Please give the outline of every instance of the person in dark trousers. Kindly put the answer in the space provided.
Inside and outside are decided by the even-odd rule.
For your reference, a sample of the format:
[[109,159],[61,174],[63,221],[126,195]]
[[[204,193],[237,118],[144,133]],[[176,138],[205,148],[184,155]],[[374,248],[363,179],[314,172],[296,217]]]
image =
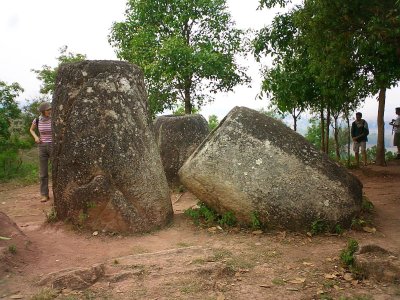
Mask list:
[[[33,120],[32,124],[30,128],[30,132],[39,148],[39,160],[40,186],[41,202],[45,202],[49,200],[48,173],[48,165],[51,158],[52,152],[52,135],[51,112],[51,104],[47,102],[44,102],[39,105],[40,117]],[[39,136],[36,134],[35,129],[38,128]]]
[[356,115],[356,119],[352,124],[351,130],[351,134],[353,142],[353,150],[355,154],[355,157],[357,166],[359,166],[359,153],[361,147],[361,150],[364,166],[367,165],[366,144],[368,140],[368,138],[367,137],[369,133],[368,124],[363,118],[362,120],[362,113],[357,111]]

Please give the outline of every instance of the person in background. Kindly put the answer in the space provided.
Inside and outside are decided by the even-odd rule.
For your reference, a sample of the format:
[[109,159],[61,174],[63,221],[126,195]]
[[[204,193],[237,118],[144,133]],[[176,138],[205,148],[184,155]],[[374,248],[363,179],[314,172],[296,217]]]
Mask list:
[[[39,118],[34,119],[30,128],[30,132],[39,148],[39,164],[40,182],[40,186],[41,202],[45,202],[49,200],[49,190],[48,183],[49,177],[48,173],[49,160],[51,159],[52,149],[52,135],[51,112],[51,104],[48,102],[44,102],[39,105],[39,110],[40,114]],[[35,131],[37,127],[39,134],[39,137]]]
[[369,131],[367,122],[363,119],[362,118],[362,113],[357,111],[356,115],[356,119],[352,124],[351,130],[351,134],[353,142],[353,148],[355,155],[356,163],[358,167],[359,165],[359,152],[361,147],[361,150],[364,166],[367,166],[366,143],[368,140],[367,135],[368,137]]
[[393,127],[394,136],[393,141],[393,145],[397,147],[397,154],[396,159],[400,159],[400,107],[396,107],[398,108],[395,108],[395,113],[397,114],[397,118],[395,119],[390,123]]

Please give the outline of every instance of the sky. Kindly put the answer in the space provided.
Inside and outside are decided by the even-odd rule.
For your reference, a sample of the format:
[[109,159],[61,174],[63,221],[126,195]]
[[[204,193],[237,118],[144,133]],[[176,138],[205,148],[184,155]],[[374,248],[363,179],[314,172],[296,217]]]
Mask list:
[[[40,83],[31,69],[41,69],[43,65],[56,66],[60,48],[66,44],[70,52],[85,54],[88,59],[110,60],[117,59],[114,50],[108,42],[108,37],[113,21],[124,21],[124,14],[127,0],[3,0],[1,4],[0,17],[0,81],[5,81],[8,85],[16,81],[26,90],[17,100],[22,105],[26,99],[33,99],[39,96]],[[248,73],[252,80],[251,87],[243,86],[235,87],[233,92],[217,94],[215,101],[203,107],[201,112],[207,119],[210,114],[216,114],[220,120],[235,106],[245,106],[255,109],[268,108],[268,102],[266,98],[259,100],[257,96],[260,90],[261,80],[259,71],[260,65],[250,56],[242,62],[249,68]],[[248,28],[259,29],[270,23],[273,17],[279,10],[261,11],[257,10],[259,0],[227,0],[228,8],[237,27],[244,29]],[[386,124],[395,116],[394,111],[395,107],[400,106],[400,88],[397,87],[387,91],[385,118]],[[359,109],[368,123],[375,123],[376,119],[378,104],[375,97],[366,100],[365,104]]]

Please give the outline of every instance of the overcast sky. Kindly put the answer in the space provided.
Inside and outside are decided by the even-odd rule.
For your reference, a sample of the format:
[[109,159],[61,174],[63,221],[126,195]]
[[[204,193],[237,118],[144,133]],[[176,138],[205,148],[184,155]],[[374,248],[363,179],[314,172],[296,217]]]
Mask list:
[[[124,15],[126,0],[3,0],[1,4],[0,17],[0,80],[8,83],[17,82],[26,90],[18,100],[21,104],[25,99],[35,99],[39,94],[40,83],[30,69],[39,69],[44,65],[56,66],[56,59],[62,46],[67,45],[70,52],[86,54],[88,59],[116,59],[114,51],[108,42],[107,37],[113,22],[124,20]],[[218,94],[216,101],[204,107],[201,112],[206,118],[211,114],[217,114],[220,120],[236,105],[245,106],[256,109],[268,107],[268,100],[256,100],[261,81],[259,71],[259,65],[250,58],[245,62],[249,68],[249,75],[253,78],[252,87],[236,87],[234,92]],[[265,11],[257,11],[258,0],[227,0],[229,9],[238,27],[258,29],[271,21],[276,10],[269,12]],[[394,108],[400,105],[400,88],[395,88],[387,92],[385,120],[389,121],[395,117]],[[376,121],[377,105],[376,99],[368,99],[363,107],[359,109],[367,120]]]

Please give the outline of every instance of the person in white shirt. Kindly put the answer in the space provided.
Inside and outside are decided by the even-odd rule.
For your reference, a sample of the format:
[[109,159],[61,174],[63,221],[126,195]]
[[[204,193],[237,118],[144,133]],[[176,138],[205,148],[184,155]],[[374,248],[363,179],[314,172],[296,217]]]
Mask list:
[[394,136],[393,141],[393,145],[397,147],[397,154],[396,159],[400,159],[400,107],[397,107],[395,110],[396,115],[397,113],[397,118],[391,122],[392,126],[393,126]]

